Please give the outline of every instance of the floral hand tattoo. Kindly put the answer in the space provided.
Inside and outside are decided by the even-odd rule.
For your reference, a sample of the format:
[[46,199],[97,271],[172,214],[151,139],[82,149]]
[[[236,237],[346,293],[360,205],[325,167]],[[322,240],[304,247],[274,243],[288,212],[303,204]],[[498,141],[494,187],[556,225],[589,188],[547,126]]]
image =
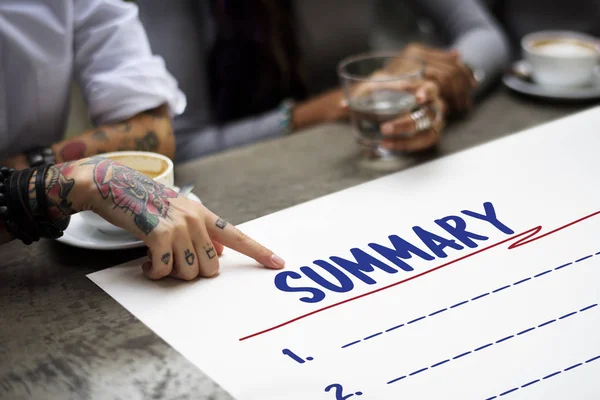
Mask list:
[[170,206],[169,198],[175,198],[179,196],[176,192],[161,185],[145,175],[107,159],[101,158],[94,158],[85,164],[94,164],[94,181],[100,193],[104,199],[111,198],[115,206],[133,214],[135,223],[141,231],[148,235],[160,222],[160,218],[167,218]]

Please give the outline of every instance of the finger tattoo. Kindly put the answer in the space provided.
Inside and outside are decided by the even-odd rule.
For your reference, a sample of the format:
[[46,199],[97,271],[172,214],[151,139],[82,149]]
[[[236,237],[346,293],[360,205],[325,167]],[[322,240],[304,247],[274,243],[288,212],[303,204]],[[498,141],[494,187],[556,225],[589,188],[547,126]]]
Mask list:
[[168,253],[163,254],[161,258],[161,261],[166,265],[168,265],[171,257],[171,253],[170,252],[166,252]]
[[216,255],[216,253],[213,246],[210,244],[206,244],[208,245],[204,246],[204,249],[207,255],[208,259],[213,259]]
[[193,252],[192,252],[188,249],[186,249],[184,253],[185,259],[188,265],[193,265],[195,258],[195,256]]
[[216,226],[221,229],[224,229],[228,223],[224,220],[222,218],[218,218],[216,222]]

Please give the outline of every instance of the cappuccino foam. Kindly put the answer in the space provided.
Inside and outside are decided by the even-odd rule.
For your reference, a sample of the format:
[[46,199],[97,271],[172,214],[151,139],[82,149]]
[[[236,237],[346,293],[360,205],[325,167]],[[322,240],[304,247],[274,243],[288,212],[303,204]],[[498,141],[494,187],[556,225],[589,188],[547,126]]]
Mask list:
[[568,58],[569,57],[593,56],[599,53],[590,46],[583,44],[571,42],[548,42],[541,44],[534,45],[538,53],[550,56],[555,56]]

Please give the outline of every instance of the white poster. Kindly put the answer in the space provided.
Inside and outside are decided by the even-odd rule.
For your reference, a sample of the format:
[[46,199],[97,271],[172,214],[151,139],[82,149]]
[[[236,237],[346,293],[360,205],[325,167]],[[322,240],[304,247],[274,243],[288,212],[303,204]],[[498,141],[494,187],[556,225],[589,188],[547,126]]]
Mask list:
[[349,189],[240,225],[241,229],[286,259],[286,270],[274,271],[258,267],[253,261],[228,249],[221,259],[220,277],[188,283],[172,280],[153,282],[143,278],[139,260],[89,275],[92,280],[238,400],[293,399],[339,400],[348,399],[600,399],[600,196],[600,108],[594,109]]

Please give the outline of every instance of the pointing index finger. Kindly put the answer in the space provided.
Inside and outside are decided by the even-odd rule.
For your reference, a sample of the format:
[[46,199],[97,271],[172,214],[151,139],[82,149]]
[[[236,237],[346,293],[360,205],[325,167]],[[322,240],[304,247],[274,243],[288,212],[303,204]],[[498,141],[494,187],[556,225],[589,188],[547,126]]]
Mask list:
[[207,226],[210,236],[221,244],[252,258],[261,264],[269,268],[276,269],[280,269],[284,267],[285,261],[268,249],[223,219],[213,214],[209,219]]

